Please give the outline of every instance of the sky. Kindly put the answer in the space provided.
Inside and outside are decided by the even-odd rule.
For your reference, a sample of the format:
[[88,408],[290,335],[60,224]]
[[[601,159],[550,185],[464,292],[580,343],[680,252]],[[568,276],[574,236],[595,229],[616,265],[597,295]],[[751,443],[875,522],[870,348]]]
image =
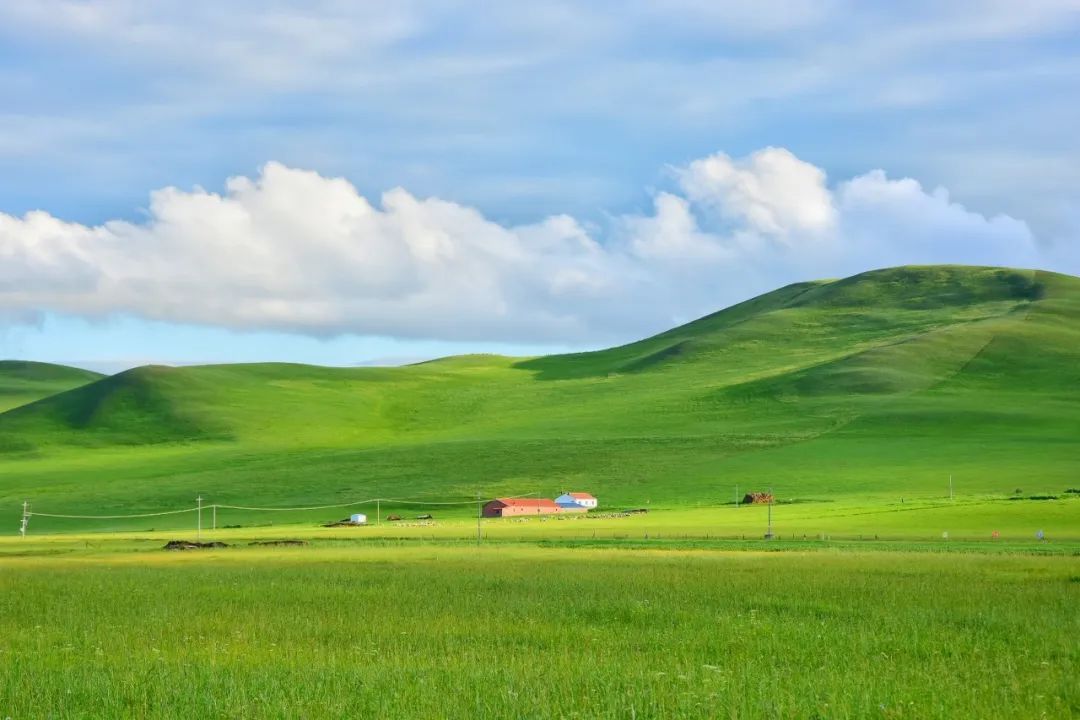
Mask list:
[[526,355],[598,348],[643,337],[789,283],[903,264],[960,263],[1038,268],[1080,274],[1080,0],[907,0],[897,3],[815,0],[477,3],[425,0],[394,2],[203,0],[37,0],[0,3],[0,356],[66,363],[111,372],[149,363],[288,361],[334,365],[397,364],[468,351]]

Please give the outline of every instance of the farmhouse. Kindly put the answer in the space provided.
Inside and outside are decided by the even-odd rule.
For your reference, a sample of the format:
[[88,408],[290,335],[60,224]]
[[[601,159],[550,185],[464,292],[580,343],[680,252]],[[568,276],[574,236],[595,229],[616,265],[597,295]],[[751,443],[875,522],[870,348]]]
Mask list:
[[353,524],[362,525],[367,523],[367,515],[360,513],[355,513],[350,516],[350,522]]
[[482,511],[484,517],[506,517],[584,512],[586,508],[580,507],[571,508],[562,507],[552,500],[548,499],[518,498],[498,498],[485,504]]
[[597,507],[598,503],[597,499],[592,495],[588,493],[578,492],[567,492],[554,499],[555,503],[562,507],[572,509],[574,508],[593,509]]

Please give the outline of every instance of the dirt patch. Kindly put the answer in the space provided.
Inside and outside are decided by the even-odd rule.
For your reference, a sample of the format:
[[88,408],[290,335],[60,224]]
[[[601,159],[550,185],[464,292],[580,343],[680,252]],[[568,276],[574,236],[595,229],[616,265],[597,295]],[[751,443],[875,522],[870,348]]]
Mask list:
[[163,549],[167,550],[191,550],[215,548],[224,548],[229,545],[219,541],[205,542],[207,543],[188,541],[175,540],[167,542]]
[[253,541],[248,544],[254,546],[303,546],[309,544],[305,541],[296,539],[285,539],[281,540]]

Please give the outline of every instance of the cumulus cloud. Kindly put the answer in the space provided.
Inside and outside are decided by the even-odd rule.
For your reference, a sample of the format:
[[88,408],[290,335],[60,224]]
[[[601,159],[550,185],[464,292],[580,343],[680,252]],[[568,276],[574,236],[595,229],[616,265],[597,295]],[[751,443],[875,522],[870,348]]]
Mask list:
[[786,149],[769,147],[739,162],[722,153],[691,162],[687,168],[677,171],[681,186],[690,200],[713,210],[722,218],[728,218],[736,227],[741,226],[757,234],[785,238],[798,235],[819,234],[831,230],[835,221],[835,212],[830,194],[826,186],[826,175],[821,169],[802,161]]
[[909,178],[890,181],[882,170],[876,170],[841,184],[838,190],[838,203],[843,221],[842,236],[852,239],[851,248],[867,261],[894,264],[906,262],[912,257],[929,257],[938,262],[986,265],[1026,266],[1038,264],[1040,260],[1033,237],[1026,224],[1007,215],[988,217],[969,211],[951,200],[946,189],[940,187],[928,193],[917,181]]
[[650,212],[616,216],[609,227],[598,231],[562,214],[527,226],[506,226],[488,219],[477,209],[436,198],[419,198],[399,187],[369,201],[348,181],[270,162],[253,178],[230,178],[223,193],[167,188],[152,193],[145,222],[113,221],[94,227],[64,221],[40,210],[18,217],[0,214],[0,314],[21,319],[46,311],[91,318],[122,315],[240,329],[273,329],[319,336],[351,333],[413,339],[575,342],[634,338],[792,281],[845,274],[894,264],[947,262],[1036,266],[1042,259],[1027,225],[1008,216],[985,217],[954,203],[944,189],[927,191],[912,179],[890,179],[879,169],[829,188],[824,171],[780,148],[767,148],[738,160],[719,153],[674,170],[677,188],[656,194]]

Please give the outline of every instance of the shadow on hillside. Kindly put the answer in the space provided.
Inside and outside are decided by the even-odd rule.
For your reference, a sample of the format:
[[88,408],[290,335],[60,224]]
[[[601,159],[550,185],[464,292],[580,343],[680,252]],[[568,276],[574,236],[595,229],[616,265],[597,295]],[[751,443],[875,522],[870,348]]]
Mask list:
[[537,380],[559,380],[593,378],[640,373],[655,369],[689,355],[694,343],[690,340],[684,339],[660,347],[650,352],[625,352],[630,346],[610,350],[564,355],[547,356],[516,362],[513,367],[534,372]]
[[88,446],[109,445],[144,445],[202,440],[234,440],[234,436],[220,420],[202,409],[219,391],[218,387],[201,385],[181,369],[161,366],[145,366],[125,371],[11,410],[0,417],[0,451],[27,452],[43,442]]
[[598,367],[596,361],[587,357],[589,353],[582,354],[547,356],[520,361],[513,364],[513,368],[532,372],[536,380],[547,381],[582,379],[608,376],[608,372]]

